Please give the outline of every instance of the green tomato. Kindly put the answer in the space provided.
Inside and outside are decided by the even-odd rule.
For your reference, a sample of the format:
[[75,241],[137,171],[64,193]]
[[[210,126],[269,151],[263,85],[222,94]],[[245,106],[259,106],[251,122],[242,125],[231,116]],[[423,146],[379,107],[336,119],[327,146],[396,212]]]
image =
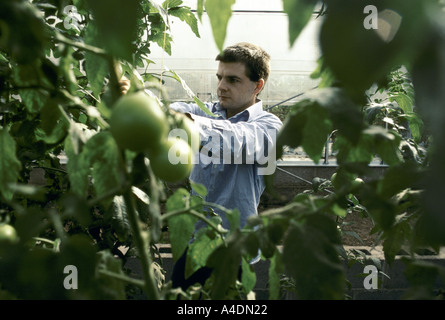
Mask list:
[[175,127],[176,127],[185,131],[186,135],[186,136],[181,135],[179,136],[180,138],[185,140],[189,145],[194,153],[198,151],[199,150],[200,142],[200,134],[198,129],[193,120],[182,114],[176,114],[174,118],[175,123]]
[[168,130],[168,123],[164,112],[158,102],[153,98],[141,91],[135,93],[131,93],[123,96],[118,99],[113,107],[112,113],[109,121],[111,133],[120,147],[126,149],[137,152],[141,152],[157,148],[162,140],[166,135]]
[[0,243],[17,243],[19,239],[15,228],[12,226],[8,224],[1,224],[0,227]]
[[359,188],[361,188],[364,184],[365,183],[363,179],[359,178],[355,178],[357,179],[354,179],[351,183],[352,190],[355,191],[359,190]]
[[188,177],[193,167],[193,156],[191,148],[184,140],[175,138],[168,138],[160,144],[159,148],[150,153],[149,154],[150,165],[155,175],[161,179],[168,182],[178,182]]

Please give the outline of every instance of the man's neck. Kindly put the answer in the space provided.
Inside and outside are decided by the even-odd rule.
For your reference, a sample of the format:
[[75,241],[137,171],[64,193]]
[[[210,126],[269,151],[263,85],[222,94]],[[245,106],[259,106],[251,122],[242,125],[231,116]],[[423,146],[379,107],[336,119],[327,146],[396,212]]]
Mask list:
[[260,101],[261,100],[257,99],[252,103],[250,104],[246,107],[245,107],[238,109],[235,110],[231,109],[226,109],[226,115],[227,119],[231,118],[232,117],[241,112],[242,112],[252,106],[256,103]]
[[226,113],[227,119],[232,118],[230,117],[234,116],[239,113],[245,110],[246,109],[248,108],[245,108],[240,111],[234,110],[230,110],[226,109]]

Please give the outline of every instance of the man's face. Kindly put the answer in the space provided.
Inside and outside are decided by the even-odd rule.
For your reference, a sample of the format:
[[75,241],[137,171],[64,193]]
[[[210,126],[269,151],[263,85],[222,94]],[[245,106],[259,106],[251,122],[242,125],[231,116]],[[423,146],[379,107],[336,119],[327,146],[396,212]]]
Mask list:
[[246,68],[244,64],[239,62],[219,62],[217,74],[218,80],[217,93],[221,106],[227,110],[227,116],[228,118],[246,109],[255,103],[257,94],[259,93],[264,83],[263,79],[256,82],[254,82],[249,79],[246,74]]

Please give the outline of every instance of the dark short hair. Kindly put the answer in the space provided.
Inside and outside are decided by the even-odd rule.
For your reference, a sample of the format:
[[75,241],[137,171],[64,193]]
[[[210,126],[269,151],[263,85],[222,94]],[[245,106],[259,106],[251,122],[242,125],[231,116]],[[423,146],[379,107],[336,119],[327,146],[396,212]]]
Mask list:
[[216,56],[216,61],[227,62],[240,62],[245,64],[246,68],[246,74],[248,78],[252,81],[256,82],[262,78],[266,82],[269,76],[270,72],[270,55],[260,47],[256,45],[250,43],[244,42],[240,42],[224,49],[221,53]]

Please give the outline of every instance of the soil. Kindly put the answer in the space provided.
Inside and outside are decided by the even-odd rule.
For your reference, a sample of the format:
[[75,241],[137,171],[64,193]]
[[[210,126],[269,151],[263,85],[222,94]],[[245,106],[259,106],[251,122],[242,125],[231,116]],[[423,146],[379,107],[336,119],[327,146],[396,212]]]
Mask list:
[[[348,214],[344,220],[341,228],[344,232],[342,238],[343,244],[346,246],[372,246],[377,245],[376,241],[377,237],[376,234],[371,234],[371,231],[374,226],[373,222],[369,217],[365,217],[356,212],[353,212]],[[295,148],[291,148],[285,147],[283,151],[285,156],[289,157],[293,160],[303,160],[310,161],[310,159],[301,147]],[[332,153],[332,141],[329,148],[330,152],[329,159],[331,163],[335,160],[335,156]],[[260,206],[259,210],[265,209]],[[354,232],[354,236],[350,234]]]
[[351,235],[344,234],[342,238],[344,245],[349,246],[371,246],[376,245],[376,234],[371,234],[371,231],[374,226],[372,221],[370,218],[364,217],[357,213],[351,213],[344,219],[345,225],[342,227],[343,231],[352,231],[356,233],[359,239]]
[[[377,237],[376,234],[371,234],[371,231],[374,225],[371,219],[367,217],[363,217],[360,213],[350,213],[344,220],[341,228],[343,232],[342,238],[342,242],[344,246],[373,246],[377,244],[376,241]],[[260,215],[261,213],[261,207],[260,209]]]

